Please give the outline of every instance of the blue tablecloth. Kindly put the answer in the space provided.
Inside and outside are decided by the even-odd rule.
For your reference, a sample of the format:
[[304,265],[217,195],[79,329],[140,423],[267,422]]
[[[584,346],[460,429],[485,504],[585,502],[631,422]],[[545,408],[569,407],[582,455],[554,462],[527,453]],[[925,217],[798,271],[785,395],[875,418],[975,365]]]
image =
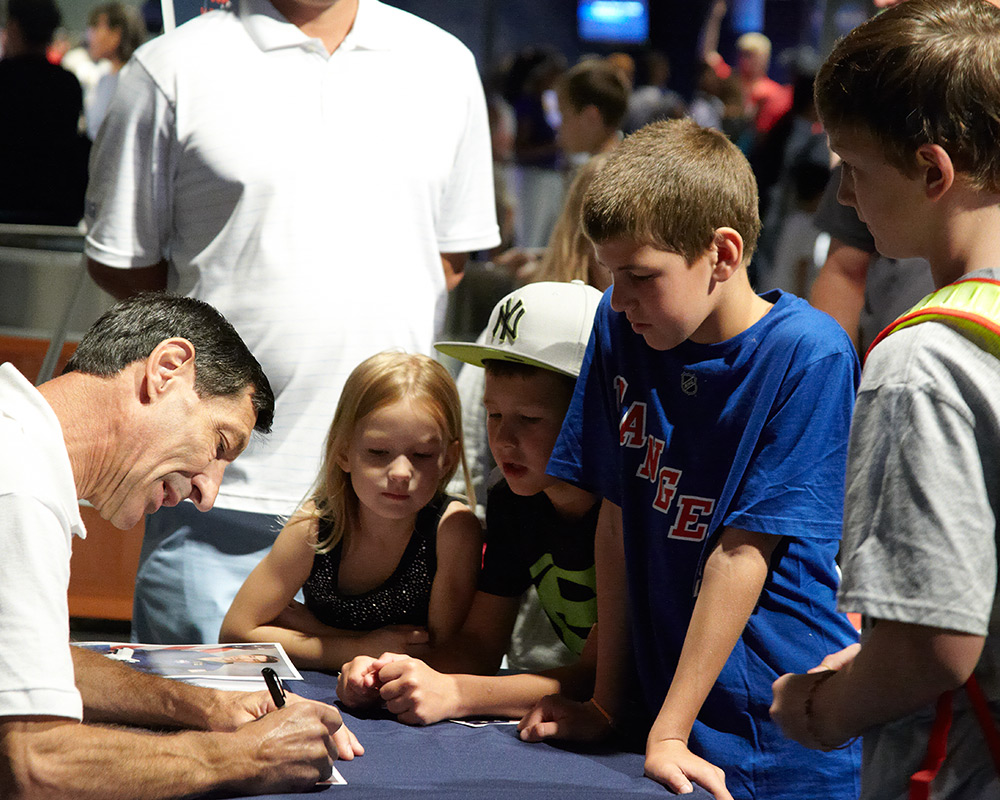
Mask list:
[[[330,800],[436,798],[470,800],[529,800],[555,798],[581,800],[646,796],[665,798],[673,797],[669,791],[643,776],[643,756],[637,753],[621,753],[606,749],[585,749],[520,742],[514,725],[491,725],[477,729],[447,721],[424,727],[405,726],[384,712],[361,718],[341,709],[345,721],[366,748],[365,756],[335,765],[349,784],[321,788],[315,793]],[[285,688],[303,696],[332,703],[336,700],[334,677],[320,673],[304,672],[304,682],[288,681]],[[708,800],[710,795],[697,787],[689,800]],[[284,794],[267,797],[295,798],[302,795]]]

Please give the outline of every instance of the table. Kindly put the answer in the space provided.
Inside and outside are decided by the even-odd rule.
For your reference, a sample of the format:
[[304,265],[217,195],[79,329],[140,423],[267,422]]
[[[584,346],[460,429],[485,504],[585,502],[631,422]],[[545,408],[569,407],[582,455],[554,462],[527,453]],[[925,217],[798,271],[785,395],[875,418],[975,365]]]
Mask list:
[[[446,800],[537,800],[552,798],[573,798],[577,800],[599,800],[628,797],[674,797],[669,791],[643,776],[642,754],[614,752],[606,748],[574,748],[544,743],[530,744],[519,741],[515,725],[495,725],[473,728],[447,721],[420,728],[400,724],[387,712],[374,712],[368,717],[356,716],[340,708],[345,721],[363,743],[367,754],[350,762],[337,762],[337,767],[349,785],[324,787],[309,795],[336,800],[409,800],[413,798],[442,798]],[[334,703],[336,682],[333,676],[315,672],[303,672],[304,681],[286,681],[286,688],[308,698]],[[689,800],[710,800],[711,795],[696,787]],[[283,794],[266,797],[294,799],[303,795]]]

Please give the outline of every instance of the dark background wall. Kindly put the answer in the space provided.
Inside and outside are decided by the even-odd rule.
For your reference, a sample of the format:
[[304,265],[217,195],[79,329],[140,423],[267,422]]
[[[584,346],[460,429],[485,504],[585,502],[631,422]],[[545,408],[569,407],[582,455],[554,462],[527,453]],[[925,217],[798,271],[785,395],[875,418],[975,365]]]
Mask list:
[[[588,52],[605,53],[618,49],[634,53],[637,49],[579,42],[576,29],[576,0],[402,0],[386,0],[391,4],[421,16],[452,32],[472,49],[484,75],[503,56],[528,45],[546,43],[559,49],[571,63]],[[729,0],[730,11],[723,25],[719,51],[731,59],[733,45],[738,35],[763,23],[763,31],[771,38],[776,55],[785,49],[805,44],[825,54],[834,39],[870,15],[872,8],[870,0]],[[665,52],[673,65],[675,87],[686,93],[693,87],[693,72],[700,32],[712,0],[650,0],[650,45]],[[775,58],[772,69],[774,78],[784,80],[786,70],[780,59]]]

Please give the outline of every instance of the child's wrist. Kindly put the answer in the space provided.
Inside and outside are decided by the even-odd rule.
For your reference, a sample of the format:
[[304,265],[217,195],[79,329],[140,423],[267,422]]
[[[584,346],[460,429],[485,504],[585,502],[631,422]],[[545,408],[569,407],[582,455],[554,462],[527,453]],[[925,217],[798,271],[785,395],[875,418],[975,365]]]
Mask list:
[[686,734],[677,730],[660,732],[652,728],[647,738],[647,747],[657,744],[671,742],[675,741],[687,746],[689,739],[689,733]]
[[804,716],[806,732],[812,741],[820,750],[827,751],[845,749],[853,743],[856,737],[845,739],[835,736],[831,737],[828,731],[821,731],[816,708],[818,695],[823,685],[837,674],[837,670],[828,670],[819,674],[810,686],[804,700]]
[[616,723],[614,717],[609,712],[593,695],[587,702],[604,718],[610,729],[615,730],[616,728]]

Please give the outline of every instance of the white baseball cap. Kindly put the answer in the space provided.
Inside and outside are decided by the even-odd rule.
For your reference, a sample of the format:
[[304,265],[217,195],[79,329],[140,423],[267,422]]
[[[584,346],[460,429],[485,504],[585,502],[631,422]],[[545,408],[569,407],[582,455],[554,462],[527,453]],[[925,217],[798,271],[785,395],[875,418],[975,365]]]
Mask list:
[[439,342],[434,345],[438,351],[467,363],[482,367],[484,360],[493,359],[535,366],[578,378],[598,304],[602,296],[601,292],[579,280],[568,282],[539,282],[526,285],[507,295],[493,308],[483,342]]

